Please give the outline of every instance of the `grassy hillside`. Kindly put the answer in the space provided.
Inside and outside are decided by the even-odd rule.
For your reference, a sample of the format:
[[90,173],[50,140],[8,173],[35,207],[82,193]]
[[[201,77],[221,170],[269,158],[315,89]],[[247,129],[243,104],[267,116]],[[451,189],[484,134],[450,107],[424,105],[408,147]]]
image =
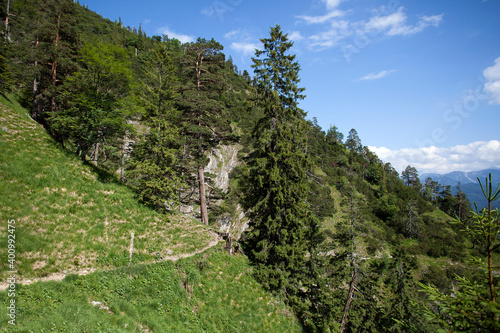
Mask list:
[[40,277],[57,272],[116,267],[128,264],[131,233],[135,233],[133,262],[149,262],[170,256],[193,252],[208,245],[216,237],[197,222],[179,215],[161,215],[138,203],[132,190],[115,181],[114,177],[83,163],[60,148],[40,125],[31,120],[24,110],[2,97],[0,124],[0,182],[1,186],[0,199],[2,206],[0,213],[0,229],[2,246],[0,250],[0,256],[6,257],[6,229],[8,220],[16,219],[16,248],[19,273],[23,278]]
[[[162,215],[138,203],[133,192],[112,177],[82,162],[59,147],[41,126],[32,121],[24,110],[9,98],[0,97],[0,198],[1,206],[0,217],[1,257],[7,258],[7,225],[9,220],[16,220],[16,267],[20,281],[66,277],[62,282],[37,282],[30,285],[16,285],[17,315],[16,330],[73,332],[92,331],[121,332],[187,332],[252,331],[295,332],[301,330],[297,320],[284,305],[265,292],[253,278],[248,260],[242,256],[230,257],[220,250],[214,250],[175,262],[163,260],[190,256],[218,243],[217,237],[197,222],[180,215]],[[130,234],[135,234],[133,259],[129,267]],[[6,281],[8,263],[3,260],[0,281]],[[9,300],[5,291],[0,293],[0,304],[6,304]],[[8,317],[1,316],[0,327],[6,328]],[[96,270],[93,274],[81,275]]]

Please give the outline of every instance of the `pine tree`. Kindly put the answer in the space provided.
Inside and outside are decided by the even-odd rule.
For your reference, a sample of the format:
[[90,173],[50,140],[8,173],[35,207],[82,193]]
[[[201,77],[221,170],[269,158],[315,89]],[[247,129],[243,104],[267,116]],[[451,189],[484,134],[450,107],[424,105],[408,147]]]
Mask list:
[[250,230],[247,236],[247,244],[250,256],[257,265],[256,275],[264,286],[279,293],[296,306],[301,306],[299,297],[301,286],[306,283],[307,253],[313,251],[317,235],[317,223],[306,200],[307,196],[306,173],[308,165],[306,153],[305,112],[299,108],[297,102],[305,97],[303,88],[298,88],[300,65],[295,61],[295,55],[287,54],[293,44],[278,26],[271,28],[270,38],[262,39],[264,51],[257,51],[253,66],[256,77],[256,95],[255,102],[265,115],[254,128],[254,151],[249,155],[244,181],[246,196],[245,207],[250,210]]
[[354,129],[351,129],[349,133],[346,141],[346,145],[349,150],[354,151],[359,153],[362,151],[363,147],[357,131],[353,128]]
[[195,42],[188,44],[181,65],[182,73],[184,82],[178,102],[178,107],[182,113],[181,134],[184,138],[182,164],[186,166],[184,171],[185,181],[194,186],[191,175],[198,173],[198,184],[200,199],[201,216],[203,223],[208,224],[208,215],[206,202],[204,168],[209,161],[205,153],[230,136],[231,130],[228,120],[225,116],[224,102],[220,99],[224,88],[222,75],[225,67],[224,55],[221,51],[224,47],[213,39],[209,41],[200,38]]
[[58,88],[64,83],[64,79],[76,70],[76,58],[79,45],[78,40],[78,34],[76,28],[76,5],[73,1],[67,0],[50,0],[46,1],[37,1],[36,26],[32,36],[33,48],[33,65],[34,72],[33,87],[32,118],[42,121],[57,110],[59,94]]
[[404,182],[405,185],[413,188],[419,191],[421,190],[422,186],[419,179],[418,174],[418,172],[416,168],[409,165],[408,165],[404,171],[402,173],[402,178]]
[[433,181],[432,178],[428,177],[425,180],[423,187],[423,192],[424,196],[434,202],[438,199],[438,197],[440,190],[441,186],[437,181]]

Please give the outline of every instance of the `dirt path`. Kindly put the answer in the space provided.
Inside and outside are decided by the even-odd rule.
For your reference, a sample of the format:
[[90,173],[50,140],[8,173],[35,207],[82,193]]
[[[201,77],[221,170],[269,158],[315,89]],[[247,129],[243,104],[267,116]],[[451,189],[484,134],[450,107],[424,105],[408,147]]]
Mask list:
[[[100,270],[92,268],[81,270],[75,272],[71,272],[55,273],[49,275],[41,278],[23,279],[18,280],[15,282],[24,285],[28,285],[37,282],[58,281],[62,281],[67,275],[71,274],[82,275],[86,275],[92,273],[96,271],[105,271],[102,269]],[[222,240],[220,236],[216,235],[212,238],[208,245],[198,250],[188,253],[166,256],[160,260],[145,263],[145,264],[156,263],[169,260],[174,262],[182,258],[192,257],[197,254],[204,252],[209,249],[215,246]],[[4,291],[8,288],[9,284],[5,282],[0,282],[0,291]],[[115,267],[109,270],[119,268]]]

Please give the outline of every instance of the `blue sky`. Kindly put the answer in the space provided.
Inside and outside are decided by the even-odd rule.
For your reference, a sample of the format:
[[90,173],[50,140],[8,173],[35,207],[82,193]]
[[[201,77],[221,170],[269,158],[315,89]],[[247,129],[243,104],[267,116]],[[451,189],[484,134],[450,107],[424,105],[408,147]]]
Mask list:
[[292,50],[301,66],[301,85],[306,88],[306,99],[299,104],[308,112],[308,119],[316,117],[320,126],[325,130],[335,124],[346,136],[351,128],[356,128],[362,141],[385,162],[390,162],[399,172],[410,164],[422,172],[472,171],[500,165],[500,1],[494,0],[310,0],[294,1],[272,0],[191,0],[171,1],[149,0],[138,1],[124,0],[80,0],[90,9],[114,21],[120,18],[125,26],[141,27],[149,36],[166,34],[185,42],[194,40],[198,37],[214,38],[225,46],[225,56],[231,55],[240,70],[246,69],[253,75],[250,67],[255,48],[261,48],[259,39],[268,37],[270,27],[279,24],[295,43]]

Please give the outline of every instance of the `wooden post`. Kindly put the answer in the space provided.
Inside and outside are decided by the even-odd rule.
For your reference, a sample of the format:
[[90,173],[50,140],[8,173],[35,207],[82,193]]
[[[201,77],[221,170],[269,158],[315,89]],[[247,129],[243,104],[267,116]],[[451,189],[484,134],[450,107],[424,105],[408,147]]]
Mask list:
[[134,246],[134,233],[131,233],[131,237],[129,253],[130,253],[129,262],[129,266],[131,263],[133,254]]

